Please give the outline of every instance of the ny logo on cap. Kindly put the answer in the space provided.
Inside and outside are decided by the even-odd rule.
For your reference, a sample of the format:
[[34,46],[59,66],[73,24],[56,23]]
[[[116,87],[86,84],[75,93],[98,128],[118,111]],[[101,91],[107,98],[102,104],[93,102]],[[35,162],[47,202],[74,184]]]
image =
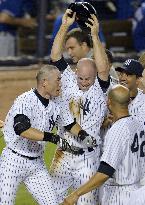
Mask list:
[[131,59],[127,59],[129,60],[126,60],[124,64],[126,65],[130,65],[130,64],[132,60]]

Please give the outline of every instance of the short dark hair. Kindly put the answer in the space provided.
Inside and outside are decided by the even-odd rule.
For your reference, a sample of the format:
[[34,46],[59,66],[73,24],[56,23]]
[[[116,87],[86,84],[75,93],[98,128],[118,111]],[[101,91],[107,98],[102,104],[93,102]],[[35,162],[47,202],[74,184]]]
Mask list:
[[67,33],[65,40],[65,43],[69,38],[73,37],[71,38],[75,38],[81,45],[83,42],[86,42],[87,46],[91,48],[92,48],[92,40],[90,35],[89,35],[85,32],[79,28],[74,28],[76,29],[73,29]]

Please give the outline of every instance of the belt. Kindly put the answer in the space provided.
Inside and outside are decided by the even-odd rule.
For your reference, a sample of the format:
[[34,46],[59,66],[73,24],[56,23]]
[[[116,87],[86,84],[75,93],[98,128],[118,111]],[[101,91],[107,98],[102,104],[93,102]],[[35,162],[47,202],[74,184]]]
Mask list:
[[19,153],[15,151],[10,148],[7,149],[9,149],[13,152],[12,153],[16,154],[18,156],[29,159],[30,160],[34,160],[38,158],[39,158],[39,156],[37,157],[31,157],[20,154]]
[[[82,148],[77,147],[73,146],[71,146],[71,149],[61,150],[64,151],[65,151],[74,155],[83,155],[85,153],[86,149],[85,150]],[[94,151],[94,148],[93,147],[89,147],[87,148],[88,152],[90,152]],[[61,149],[61,148],[60,147],[60,149]]]

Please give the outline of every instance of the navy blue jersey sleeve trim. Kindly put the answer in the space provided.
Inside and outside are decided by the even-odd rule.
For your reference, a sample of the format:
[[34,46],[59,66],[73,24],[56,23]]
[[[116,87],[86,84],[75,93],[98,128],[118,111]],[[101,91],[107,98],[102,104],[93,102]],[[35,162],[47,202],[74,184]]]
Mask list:
[[98,172],[108,175],[110,177],[112,177],[115,171],[115,169],[105,162],[102,161],[100,164],[99,169],[98,167]]
[[97,74],[98,81],[100,85],[101,89],[102,87],[103,92],[106,92],[110,85],[110,75],[108,76],[108,80],[106,81],[101,80],[98,76]]
[[67,68],[68,65],[64,58],[63,57],[59,60],[54,62],[50,59],[50,64],[56,66],[59,70],[60,71],[62,72],[63,71]]

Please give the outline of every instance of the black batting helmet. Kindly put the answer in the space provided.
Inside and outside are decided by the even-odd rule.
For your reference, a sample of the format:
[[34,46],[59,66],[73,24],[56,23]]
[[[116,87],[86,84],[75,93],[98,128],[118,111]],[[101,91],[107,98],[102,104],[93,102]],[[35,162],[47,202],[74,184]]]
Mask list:
[[88,31],[89,32],[90,30],[86,25],[85,23],[88,22],[88,18],[91,18],[91,14],[93,14],[97,16],[97,13],[95,9],[90,3],[86,2],[74,2],[76,3],[71,3],[68,8],[72,10],[74,12],[76,12],[76,21],[81,29],[84,30]]

